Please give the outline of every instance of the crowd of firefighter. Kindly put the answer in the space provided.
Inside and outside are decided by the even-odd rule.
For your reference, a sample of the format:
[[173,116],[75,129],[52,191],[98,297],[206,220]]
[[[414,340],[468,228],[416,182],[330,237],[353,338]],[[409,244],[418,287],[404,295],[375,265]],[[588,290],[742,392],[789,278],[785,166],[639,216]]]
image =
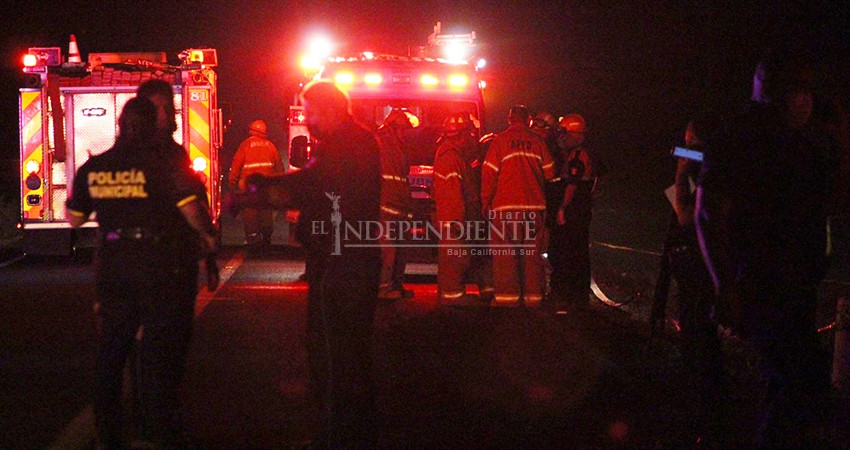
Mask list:
[[[607,170],[595,155],[583,145],[587,126],[581,114],[569,114],[557,119],[545,110],[533,115],[525,105],[517,105],[508,110],[508,128],[503,132],[480,137],[480,122],[469,112],[450,113],[440,126],[433,163],[433,185],[427,190],[434,206],[431,227],[436,228],[438,302],[442,305],[459,307],[481,305],[538,307],[545,298],[582,307],[589,301],[590,269],[588,238],[593,195],[599,178]],[[406,109],[393,109],[374,133],[380,146],[381,186],[381,239],[382,263],[379,299],[392,300],[413,297],[413,291],[404,287],[404,276],[411,239],[404,231],[416,228],[402,224],[413,219],[415,207],[408,176],[412,151],[409,135],[420,123],[418,118]],[[284,172],[280,154],[267,137],[267,125],[260,119],[249,124],[249,136],[237,149],[229,175],[229,187],[235,191],[244,191],[251,175],[274,176]],[[246,245],[270,245],[274,219],[270,209],[250,208],[242,210]],[[287,221],[297,222],[298,211],[287,210]],[[477,285],[477,293],[466,291],[466,283]]]

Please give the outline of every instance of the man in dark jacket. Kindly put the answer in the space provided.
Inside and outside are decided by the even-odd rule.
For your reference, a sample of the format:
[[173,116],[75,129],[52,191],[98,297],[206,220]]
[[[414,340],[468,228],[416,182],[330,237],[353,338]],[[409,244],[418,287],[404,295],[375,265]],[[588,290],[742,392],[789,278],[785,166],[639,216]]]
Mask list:
[[348,97],[331,82],[316,81],[306,85],[301,94],[310,133],[318,142],[314,157],[303,169],[291,174],[272,178],[255,176],[247,182],[260,186],[260,200],[249,195],[247,199],[232,201],[243,206],[263,202],[269,207],[298,209],[302,212],[301,225],[306,227],[299,236],[311,261],[311,268],[307,273],[308,291],[308,355],[313,386],[322,399],[325,428],[317,446],[332,448],[375,448],[377,439],[375,395],[372,377],[372,327],[378,292],[381,258],[379,250],[374,244],[379,237],[366,235],[367,224],[379,224],[381,177],[380,150],[373,134],[355,123],[351,114]]
[[753,102],[745,113],[721,127],[714,139],[709,140],[697,191],[696,222],[700,245],[716,291],[726,312],[722,318],[741,336],[753,344],[761,356],[760,367],[769,384],[759,410],[759,424],[752,444],[761,448],[805,448],[813,446],[807,434],[813,424],[815,409],[828,385],[828,366],[819,349],[815,318],[818,285],[825,273],[827,240],[826,224],[827,204],[837,166],[836,154],[828,135],[812,118],[813,92],[813,73],[803,59],[788,52],[773,51],[758,65],[754,79]]

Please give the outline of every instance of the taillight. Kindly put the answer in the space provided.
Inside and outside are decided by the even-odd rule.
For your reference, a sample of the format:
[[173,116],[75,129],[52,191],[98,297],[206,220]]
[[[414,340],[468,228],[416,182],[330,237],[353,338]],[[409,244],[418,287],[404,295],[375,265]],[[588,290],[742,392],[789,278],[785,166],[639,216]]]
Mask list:
[[206,158],[202,157],[196,157],[192,162],[192,167],[195,172],[205,172],[208,166],[208,164]]
[[25,166],[25,170],[28,174],[33,175],[39,173],[41,168],[41,164],[37,161],[33,160],[30,160],[26,162]]

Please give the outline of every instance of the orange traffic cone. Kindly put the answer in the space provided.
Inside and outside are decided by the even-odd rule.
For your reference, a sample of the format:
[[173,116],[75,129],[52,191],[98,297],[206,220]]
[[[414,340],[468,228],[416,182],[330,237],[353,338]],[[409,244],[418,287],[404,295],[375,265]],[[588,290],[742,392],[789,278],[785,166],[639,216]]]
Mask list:
[[76,39],[74,34],[70,35],[69,50],[69,54],[68,63],[82,63],[82,61],[77,44]]

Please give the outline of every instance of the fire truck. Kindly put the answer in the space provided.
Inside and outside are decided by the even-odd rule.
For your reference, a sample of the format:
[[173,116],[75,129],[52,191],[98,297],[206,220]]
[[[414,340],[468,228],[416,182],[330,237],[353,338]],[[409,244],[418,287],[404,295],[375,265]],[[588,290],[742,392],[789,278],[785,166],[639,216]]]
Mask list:
[[[349,57],[330,57],[319,63],[308,56],[302,64],[306,70],[315,69],[315,74],[311,79],[332,81],[349,95],[355,120],[376,130],[393,110],[403,110],[417,117],[419,124],[407,137],[406,142],[411,150],[408,180],[411,186],[415,221],[430,220],[433,204],[431,193],[434,160],[437,140],[441,132],[444,119],[455,112],[469,113],[477,125],[479,136],[484,128],[485,113],[483,95],[485,83],[480,77],[483,59],[476,64],[469,64],[469,53],[474,47],[475,33],[461,34],[442,34],[439,21],[428,39],[428,47],[418,47],[415,54],[393,55],[365,52]],[[296,104],[289,108],[289,150],[290,166],[296,168],[304,164],[309,158],[312,140],[307,129],[302,106]]]
[[118,132],[118,119],[125,103],[135,96],[138,86],[150,79],[160,79],[172,84],[177,118],[177,129],[172,137],[187,150],[194,172],[205,182],[212,216],[217,221],[220,209],[220,182],[218,154],[222,144],[222,118],[217,99],[217,51],[209,48],[189,49],[178,54],[180,64],[168,64],[165,53],[89,53],[87,63],[82,62],[72,35],[68,61],[64,61],[59,47],[30,47],[24,58],[24,80],[19,92],[21,218],[19,226],[23,233],[23,250],[28,254],[68,254],[81,246],[91,245],[98,224],[89,221],[79,230],[72,230],[66,219],[65,206],[76,170],[91,157],[107,151],[115,142]]

